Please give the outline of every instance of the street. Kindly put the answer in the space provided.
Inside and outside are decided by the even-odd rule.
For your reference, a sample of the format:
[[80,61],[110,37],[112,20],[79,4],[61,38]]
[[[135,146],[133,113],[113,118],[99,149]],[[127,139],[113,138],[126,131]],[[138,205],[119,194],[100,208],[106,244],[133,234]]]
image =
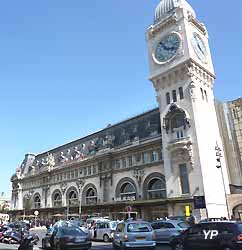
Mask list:
[[[111,243],[97,242],[92,242],[92,246],[91,250],[113,250],[112,245]],[[46,229],[32,229],[31,231],[38,234],[40,241],[39,241],[37,246],[34,246],[34,250],[39,250],[41,249],[41,245],[42,239],[45,235],[46,231]],[[0,243],[0,250],[10,250],[14,249],[16,250],[18,247],[18,245],[12,245]],[[163,245],[161,246],[157,246],[156,250],[172,250],[167,246]]]
[[[91,249],[94,250],[111,250],[113,249],[111,243],[94,242],[93,241],[93,245]],[[14,249],[16,250],[18,247],[18,245],[14,245],[4,244],[0,243],[0,250],[10,250]],[[170,250],[170,248],[166,246],[159,246],[155,249],[160,250]],[[39,250],[42,248],[39,246],[34,246],[34,250]]]
[[[113,250],[112,245],[111,243],[97,242],[92,242],[92,250]],[[42,239],[45,235],[46,231],[45,229],[34,229],[30,231],[37,233],[40,239],[37,246],[34,246],[34,250],[39,250],[41,249],[41,245]],[[16,250],[18,247],[18,245],[12,245],[0,243],[0,250],[10,250],[14,249]],[[157,246],[156,250],[172,250],[167,246]]]

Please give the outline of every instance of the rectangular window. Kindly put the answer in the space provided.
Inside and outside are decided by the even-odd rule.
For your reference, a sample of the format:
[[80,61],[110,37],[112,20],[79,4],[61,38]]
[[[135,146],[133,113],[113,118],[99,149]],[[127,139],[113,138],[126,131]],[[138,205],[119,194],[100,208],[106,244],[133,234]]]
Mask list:
[[141,162],[141,154],[139,153],[140,154],[136,154],[135,157],[135,161],[138,166]]
[[151,160],[152,162],[160,160],[159,159],[159,155],[157,151],[152,151],[151,154]]
[[179,165],[180,175],[180,181],[182,194],[188,194],[190,193],[189,182],[188,173],[186,164],[181,164]]
[[132,156],[128,156],[128,160],[129,166],[132,166],[133,164],[133,160]]
[[120,169],[120,160],[115,160],[115,167],[116,169]]
[[147,152],[143,152],[145,153],[142,153],[143,163],[146,164],[150,162],[149,158],[149,154]]
[[182,130],[176,132],[177,134],[177,139],[180,139],[184,137],[184,134]]
[[172,96],[173,102],[177,102],[177,97],[176,90],[173,90],[172,92]]
[[180,100],[184,99],[184,97],[183,88],[181,87],[179,87],[179,92]]
[[85,166],[83,170],[84,176],[88,175],[87,174],[87,168]]
[[122,158],[122,168],[126,168],[126,158]]
[[93,174],[97,174],[95,173],[97,172],[96,165],[93,165]]
[[75,177],[74,171],[71,171],[71,178],[74,179]]
[[79,177],[78,173],[78,170],[76,168],[75,171],[75,178],[78,178]]
[[170,93],[166,93],[166,100],[168,106],[171,102],[170,97]]
[[67,172],[67,179],[70,179],[70,172]]
[[91,166],[88,166],[88,175],[91,175],[92,174],[92,170]]

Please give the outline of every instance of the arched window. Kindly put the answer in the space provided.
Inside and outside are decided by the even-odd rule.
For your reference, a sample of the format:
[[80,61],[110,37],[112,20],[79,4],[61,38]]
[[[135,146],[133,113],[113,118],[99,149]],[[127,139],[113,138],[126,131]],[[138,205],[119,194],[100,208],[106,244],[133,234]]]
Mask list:
[[176,90],[173,90],[172,92],[172,96],[173,102],[177,102],[177,97]]
[[121,186],[120,192],[120,196],[122,200],[128,199],[132,197],[136,198],[136,194],[135,187],[133,186],[134,185],[128,182],[127,182],[125,183]]
[[72,190],[69,194],[68,198],[68,202],[69,206],[74,206],[78,205],[78,195],[76,191],[74,190]]
[[62,197],[60,193],[55,193],[53,199],[53,206],[56,207],[61,207],[62,205]]
[[85,196],[86,202],[86,204],[90,205],[97,204],[97,195],[96,191],[92,188],[89,188],[86,193],[86,198]]
[[202,98],[204,101],[204,93],[202,88],[200,88]]
[[184,97],[183,88],[181,87],[179,87],[179,92],[180,100],[184,99]]
[[34,197],[34,207],[35,209],[39,209],[41,206],[41,200],[39,195],[38,195]]
[[167,105],[171,103],[170,97],[170,93],[167,92],[166,95],[166,99]]
[[159,178],[155,178],[151,180],[148,185],[148,199],[162,199],[166,198],[166,186],[164,181]]

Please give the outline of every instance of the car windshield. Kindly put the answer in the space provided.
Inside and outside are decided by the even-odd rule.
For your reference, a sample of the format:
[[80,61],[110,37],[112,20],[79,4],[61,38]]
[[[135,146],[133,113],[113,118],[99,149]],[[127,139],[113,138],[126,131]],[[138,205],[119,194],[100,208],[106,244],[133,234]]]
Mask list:
[[129,225],[128,223],[127,232],[150,232],[152,230],[150,226],[148,225],[150,224],[144,223],[130,223]]
[[185,228],[184,229],[191,227],[190,226],[187,222],[180,222],[179,224],[178,222],[178,226],[181,228]]
[[86,234],[80,229],[76,227],[71,227],[69,228],[62,228],[61,231],[62,235],[66,235],[77,236],[81,236]]

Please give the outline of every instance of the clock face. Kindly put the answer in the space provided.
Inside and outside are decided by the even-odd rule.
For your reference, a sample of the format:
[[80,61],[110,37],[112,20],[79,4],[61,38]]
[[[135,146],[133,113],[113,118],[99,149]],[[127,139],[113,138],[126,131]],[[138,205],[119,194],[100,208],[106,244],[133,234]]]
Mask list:
[[207,51],[206,46],[204,42],[200,36],[196,33],[194,31],[192,39],[192,44],[195,52],[200,60],[205,61],[207,56]]
[[181,41],[179,36],[178,35],[174,33],[175,34],[171,34],[162,39],[158,44],[155,51],[155,59],[160,63],[164,63],[168,61],[174,57],[177,53],[178,49],[179,51]]

